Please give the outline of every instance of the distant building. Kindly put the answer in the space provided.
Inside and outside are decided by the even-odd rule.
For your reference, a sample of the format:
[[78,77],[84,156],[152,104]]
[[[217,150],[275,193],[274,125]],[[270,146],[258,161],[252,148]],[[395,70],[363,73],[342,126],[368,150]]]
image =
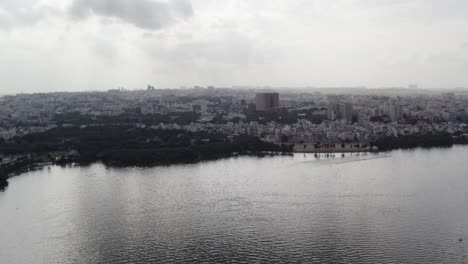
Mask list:
[[116,89],[109,89],[108,92],[122,92],[127,90],[123,87],[119,87]]
[[334,102],[330,102],[328,105],[327,110],[327,118],[332,121],[337,120],[339,117],[340,106],[339,103]]
[[353,114],[353,104],[348,102],[344,103],[334,102],[330,102],[328,106],[327,113],[327,115],[328,119],[333,121],[336,120],[343,120],[347,122],[352,122]]
[[340,116],[341,120],[343,120],[347,122],[352,123],[353,111],[353,104],[351,103],[344,103],[340,104]]
[[279,93],[257,93],[255,103],[256,101],[256,107],[257,111],[277,111],[279,108]]
[[403,118],[403,111],[402,106],[398,104],[395,102],[386,102],[384,106],[384,113],[389,117],[391,121],[397,121]]

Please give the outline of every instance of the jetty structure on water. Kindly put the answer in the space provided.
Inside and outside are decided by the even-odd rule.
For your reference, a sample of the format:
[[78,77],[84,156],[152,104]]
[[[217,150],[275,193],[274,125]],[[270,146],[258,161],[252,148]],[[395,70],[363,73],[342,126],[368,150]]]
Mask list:
[[378,151],[377,147],[373,146],[369,144],[361,143],[295,143],[294,145],[293,152],[300,153],[345,153],[368,152],[376,152]]

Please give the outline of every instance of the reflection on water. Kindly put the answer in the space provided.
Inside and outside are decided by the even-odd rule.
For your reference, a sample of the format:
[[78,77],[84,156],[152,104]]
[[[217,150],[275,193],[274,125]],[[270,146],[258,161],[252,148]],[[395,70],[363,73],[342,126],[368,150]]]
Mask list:
[[468,147],[455,147],[450,149],[395,151],[385,155],[366,155],[316,159],[312,154],[299,154],[293,157],[252,158],[248,157],[228,159],[192,165],[182,165],[165,167],[116,169],[97,164],[86,167],[50,167],[10,179],[10,187],[0,195],[0,224],[2,228],[0,239],[0,263],[98,263],[223,262],[268,263],[291,262],[320,263],[468,263],[468,176]]

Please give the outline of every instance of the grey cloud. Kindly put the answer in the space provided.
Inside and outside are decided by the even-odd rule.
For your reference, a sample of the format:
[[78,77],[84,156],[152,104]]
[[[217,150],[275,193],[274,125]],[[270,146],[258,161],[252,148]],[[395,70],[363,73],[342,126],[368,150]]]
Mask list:
[[173,0],[169,3],[172,7],[173,11],[177,14],[182,17],[188,17],[192,16],[194,12],[191,3],[187,0]]
[[171,0],[167,2],[154,1],[150,0],[75,0],[69,10],[72,17],[79,19],[83,19],[92,13],[100,16],[117,18],[141,28],[155,30],[163,28],[170,25],[179,20],[185,19],[193,15],[193,11],[191,3],[187,0]]
[[9,14],[9,13],[2,9],[0,9],[0,28],[10,28],[12,23],[11,18]]
[[0,27],[9,29],[18,26],[24,26],[33,25],[42,20],[50,16],[59,14],[60,12],[56,7],[44,4],[34,5],[35,0],[19,0],[15,1],[11,0],[3,0],[0,4]]
[[22,10],[18,12],[7,12],[0,9],[0,28],[10,29],[17,26],[24,26],[33,25],[38,22],[45,17],[45,14],[40,11],[31,9],[27,10]]
[[0,4],[0,8],[4,9],[5,10],[17,11],[23,9],[33,6],[36,1],[37,0],[2,0]]

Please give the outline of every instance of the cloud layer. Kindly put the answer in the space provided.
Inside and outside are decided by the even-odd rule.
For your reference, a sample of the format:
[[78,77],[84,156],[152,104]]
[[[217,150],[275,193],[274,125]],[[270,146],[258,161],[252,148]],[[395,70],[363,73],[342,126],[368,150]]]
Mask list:
[[163,2],[148,0],[75,0],[70,8],[70,12],[73,17],[81,19],[85,18],[92,13],[99,16],[117,18],[144,29],[160,29],[173,23],[178,20],[185,19],[193,15],[193,11],[190,2],[183,0],[174,0],[167,2]]
[[468,1],[464,0],[269,0],[27,0],[0,0],[0,94],[19,92],[34,92],[58,90],[104,90],[116,87],[141,88],[150,83],[158,87],[172,87],[199,85],[230,86],[234,85],[309,86],[352,86],[363,85],[371,87],[405,86],[416,82],[422,87],[468,87]]

